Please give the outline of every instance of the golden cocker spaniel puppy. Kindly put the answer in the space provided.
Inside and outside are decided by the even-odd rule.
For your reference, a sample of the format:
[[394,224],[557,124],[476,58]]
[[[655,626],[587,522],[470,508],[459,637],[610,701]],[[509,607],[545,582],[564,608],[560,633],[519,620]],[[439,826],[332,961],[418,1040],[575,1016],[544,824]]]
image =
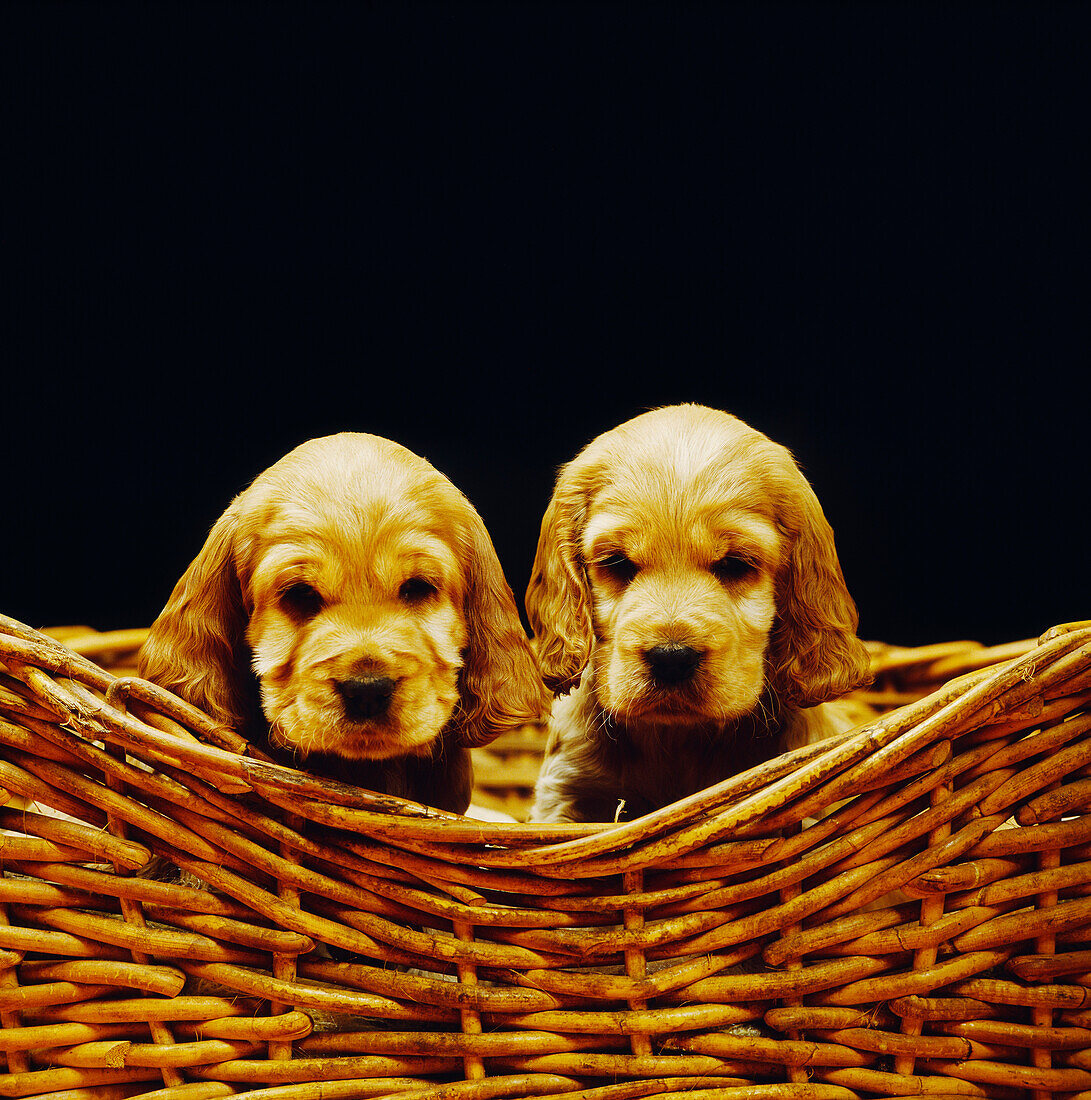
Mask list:
[[600,436],[561,471],[544,520],[526,603],[543,677],[555,694],[547,752],[535,794],[533,820],[614,820],[622,800],[626,816],[636,817],[677,800],[791,748],[851,726],[822,704],[854,689],[869,677],[866,650],[856,636],[857,612],[843,580],[830,525],[788,450],[729,414],[694,404],[647,412]]
[[214,526],[202,551],[180,579],[141,652],[141,675],[177,693],[271,751],[273,758],[314,773],[455,812],[467,809],[472,781],[469,748],[487,743],[505,730],[543,720],[549,700],[483,520],[457,488],[426,461],[390,440],[364,434],[344,433],[305,442],[259,476],[230,506]]

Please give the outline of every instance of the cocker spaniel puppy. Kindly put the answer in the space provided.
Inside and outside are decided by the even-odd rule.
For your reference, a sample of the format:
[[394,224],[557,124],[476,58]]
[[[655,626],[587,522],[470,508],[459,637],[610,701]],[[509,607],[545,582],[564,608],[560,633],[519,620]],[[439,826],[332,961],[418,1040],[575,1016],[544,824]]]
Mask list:
[[275,759],[310,772],[455,812],[466,811],[472,782],[469,748],[487,743],[505,730],[543,720],[549,700],[484,523],[466,498],[429,463],[397,444],[372,435],[345,433],[305,442],[267,470],[226,509],[154,624],[140,656],[141,675],[173,691],[270,751]]
[[534,820],[613,821],[623,800],[625,815],[634,818],[713,784],[788,749],[849,727],[823,701],[837,698],[868,680],[868,655],[855,634],[858,616],[841,574],[832,532],[815,495],[785,448],[728,414],[693,404],[644,413],[597,438],[561,471],[543,523],[526,604],[543,677],[555,694],[547,752],[535,793]]

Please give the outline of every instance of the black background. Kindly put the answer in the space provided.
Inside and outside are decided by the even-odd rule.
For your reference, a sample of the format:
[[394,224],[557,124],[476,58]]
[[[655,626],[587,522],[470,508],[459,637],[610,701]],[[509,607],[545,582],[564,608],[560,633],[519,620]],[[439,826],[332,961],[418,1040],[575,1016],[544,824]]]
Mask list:
[[350,428],[391,436],[429,458],[467,493],[485,518],[513,588],[521,598],[555,468],[597,433],[646,408],[690,399],[730,410],[794,450],[827,509],[866,637],[911,644],[966,637],[1001,643],[1091,613],[1085,561],[1088,290],[1088,20],[1081,4],[215,3],[36,3],[3,10],[12,125],[5,171],[5,377],[1,385],[0,610],[36,625],[81,622],[105,629],[150,622],[226,502],[264,467],[307,437]]

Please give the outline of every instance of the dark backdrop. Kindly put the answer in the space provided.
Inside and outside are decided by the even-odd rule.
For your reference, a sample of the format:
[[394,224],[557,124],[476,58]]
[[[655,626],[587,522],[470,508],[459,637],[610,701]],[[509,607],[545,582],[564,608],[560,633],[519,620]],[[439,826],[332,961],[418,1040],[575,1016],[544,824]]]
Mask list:
[[827,508],[867,637],[913,644],[966,636],[999,643],[1091,613],[1085,563],[1088,229],[1087,8],[1072,4],[325,3],[38,3],[3,9],[15,124],[5,170],[7,380],[3,382],[0,610],[37,625],[80,622],[106,629],[150,622],[226,501],[263,468],[304,438],[348,428],[389,435],[429,458],[471,496],[487,522],[514,590],[522,596],[554,470],[595,434],[648,407],[691,399],[731,410],[794,450]]

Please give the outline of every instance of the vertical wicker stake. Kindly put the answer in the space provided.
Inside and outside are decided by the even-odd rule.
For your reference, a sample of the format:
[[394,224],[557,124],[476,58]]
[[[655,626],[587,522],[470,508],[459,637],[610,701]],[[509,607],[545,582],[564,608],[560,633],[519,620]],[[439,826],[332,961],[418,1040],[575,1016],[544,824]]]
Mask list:
[[[625,948],[626,972],[629,978],[635,981],[643,981],[646,977],[646,962],[643,950],[639,948]],[[624,927],[626,931],[638,931],[644,927],[643,907],[625,906],[623,913]],[[643,892],[643,872],[640,870],[626,871],[623,876],[623,891],[627,896]],[[645,1033],[633,1032],[630,1037],[632,1053],[636,1056],[650,1056],[652,1052],[650,1037]],[[632,1011],[644,1011],[647,1007],[647,1001],[643,998],[631,998],[628,1003]]]
[[[486,1075],[483,1061],[480,1055],[466,1053],[463,1058],[465,1079],[470,1081],[483,1080]],[[469,1036],[480,1035],[482,1030],[479,1012],[475,1009],[464,1008],[460,1010],[462,1033]],[[459,958],[457,965],[458,978],[461,985],[472,988],[477,986],[476,965]],[[462,919],[455,919],[452,924],[456,936],[461,942],[474,943],[473,927],[470,922]]]
[[[29,1063],[27,1056],[20,1052],[10,1051],[6,1054],[9,1074],[29,1072]],[[0,966],[0,992],[18,988],[18,977],[14,963],[9,967]],[[21,1026],[21,1017],[17,1010],[0,1010],[0,1029],[17,1028]],[[6,905],[0,902],[0,926],[7,927],[9,923]],[[15,964],[20,960],[20,955],[12,952],[15,956]]]
[[[273,976],[278,979],[293,982],[297,975],[297,955],[277,953],[273,957]],[[293,1053],[293,1045],[291,1040],[269,1040],[268,1045],[268,1054],[271,1061],[291,1060]],[[278,896],[294,908],[300,910],[300,891],[295,885],[278,881]],[[294,1010],[295,1006],[271,999],[269,1009],[271,1018]],[[280,855],[288,861],[298,864],[299,858],[295,848],[283,841],[279,846]],[[285,820],[285,824],[297,832],[302,832],[304,828],[304,820],[294,815],[288,815]]]
[[[111,684],[106,694],[106,702],[124,713],[127,709],[129,693],[127,680],[118,680]],[[121,910],[124,920],[135,927],[146,928],[141,902],[120,897]],[[148,1025],[153,1042],[159,1045],[174,1045],[174,1037],[166,1024],[152,1020]],[[126,823],[112,814],[107,814],[108,831],[122,840],[128,839],[128,829]],[[164,1066],[161,1070],[164,1084],[168,1088],[183,1085],[186,1081],[178,1069]],[[104,750],[113,758],[124,761],[125,756],[124,749],[106,741]],[[114,777],[107,775],[106,780],[108,788],[116,793],[125,794],[124,784]],[[142,951],[130,950],[133,961],[139,964],[146,964],[154,960]],[[121,871],[120,865],[115,862],[113,866],[116,874]]]
[[[1038,851],[1038,868],[1041,873],[1060,867],[1061,848],[1056,847]],[[1053,1009],[1048,1004],[1032,1006],[1032,1025],[1036,1028],[1050,1028],[1053,1024]],[[1037,1069],[1048,1071],[1052,1068],[1051,1053],[1048,1047],[1035,1046],[1031,1050],[1031,1064]],[[1035,954],[1053,956],[1056,948],[1055,934],[1047,933],[1035,939]],[[1058,898],[1056,889],[1039,893],[1035,899],[1035,908],[1039,910],[1055,907]],[[1035,1100],[1051,1100],[1053,1090],[1037,1089],[1033,1092]],[[1046,790],[1054,789],[1059,785],[1053,782]],[[1057,820],[1055,815],[1051,820]]]
[[[787,1068],[789,1081],[794,1084],[806,1084],[809,1079],[809,1074],[803,1067],[791,1065]],[[780,889],[780,898],[782,903],[787,903],[800,896],[803,889],[799,881]],[[803,957],[791,957],[784,963],[784,970],[797,971],[803,969]],[[785,1007],[801,1008],[803,1003],[801,996],[784,998],[783,1003]],[[781,933],[781,938],[799,933],[802,929],[802,924],[798,923],[784,928]],[[785,836],[790,837],[802,832],[802,822],[797,822],[785,829]],[[788,1040],[801,1040],[804,1036],[799,1029],[790,1029],[787,1033]]]
[[[8,1073],[29,1072],[29,1063],[27,1056],[20,1052],[7,1052]],[[9,968],[0,967],[0,991],[18,988],[18,975],[14,964]],[[0,1028],[21,1027],[21,1017],[17,1010],[0,1011]],[[17,678],[21,678],[23,668],[9,659],[6,663],[10,672]],[[0,926],[8,927],[9,923],[6,905],[0,903]]]
[[[946,902],[946,894],[928,896],[921,899],[919,923],[922,929],[934,923],[943,916]],[[914,953],[913,970],[917,972],[929,970],[935,965],[938,949],[937,944],[923,946]],[[919,1037],[923,1030],[923,1016],[906,1015],[902,1019],[901,1032],[908,1037]],[[908,1077],[915,1072],[915,1055],[909,1053],[895,1055],[895,1072]],[[949,819],[928,834],[927,848],[931,848],[945,841],[951,833]],[[942,803],[953,793],[953,784],[949,781],[931,791],[930,802],[933,807]]]

